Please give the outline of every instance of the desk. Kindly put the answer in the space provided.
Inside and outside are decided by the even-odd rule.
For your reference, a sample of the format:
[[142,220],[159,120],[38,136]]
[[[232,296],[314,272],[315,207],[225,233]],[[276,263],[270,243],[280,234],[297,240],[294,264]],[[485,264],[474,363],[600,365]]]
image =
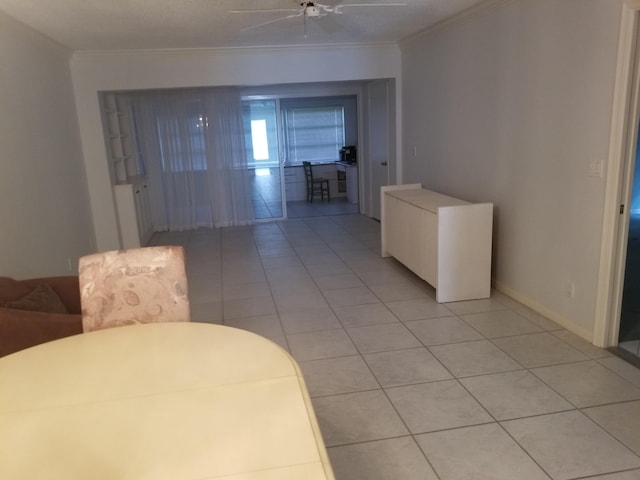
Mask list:
[[[284,177],[287,201],[306,201],[307,196],[306,187],[306,179],[302,165],[297,166],[291,165],[285,165],[284,170]],[[321,177],[329,180],[329,186],[331,198],[345,197],[345,192],[340,192],[338,186],[338,182],[335,162],[323,163],[312,163],[314,177],[318,178]]]
[[107,329],[66,338],[34,347],[0,359],[0,479],[148,479],[309,480],[334,478],[305,384],[296,362],[277,345],[252,333],[228,327],[195,323],[159,323]]
[[359,202],[358,183],[358,167],[356,163],[350,163],[339,161],[335,163],[337,172],[343,172],[345,176],[345,183],[347,198],[347,202],[355,204]]

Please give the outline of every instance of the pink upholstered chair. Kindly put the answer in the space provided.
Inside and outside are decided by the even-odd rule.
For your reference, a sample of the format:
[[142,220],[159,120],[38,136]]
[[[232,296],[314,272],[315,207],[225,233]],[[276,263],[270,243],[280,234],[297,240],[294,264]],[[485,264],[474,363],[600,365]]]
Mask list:
[[79,262],[79,278],[83,328],[84,332],[106,328],[141,323],[183,321],[190,321],[190,314],[183,248],[178,246],[161,246],[103,252],[82,257]]

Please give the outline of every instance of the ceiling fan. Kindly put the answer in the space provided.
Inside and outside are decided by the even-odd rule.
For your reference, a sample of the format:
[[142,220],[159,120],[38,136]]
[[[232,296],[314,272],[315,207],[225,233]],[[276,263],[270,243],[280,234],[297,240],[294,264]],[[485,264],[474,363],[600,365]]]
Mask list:
[[342,9],[356,7],[391,7],[406,6],[406,3],[359,3],[328,5],[313,1],[301,1],[298,8],[255,9],[237,10],[230,10],[229,13],[237,14],[246,13],[268,13],[279,12],[286,13],[290,13],[281,17],[244,28],[240,31],[246,31],[293,18],[302,17],[303,19],[306,38],[306,19],[315,19],[327,16],[331,14],[339,15],[344,13]]

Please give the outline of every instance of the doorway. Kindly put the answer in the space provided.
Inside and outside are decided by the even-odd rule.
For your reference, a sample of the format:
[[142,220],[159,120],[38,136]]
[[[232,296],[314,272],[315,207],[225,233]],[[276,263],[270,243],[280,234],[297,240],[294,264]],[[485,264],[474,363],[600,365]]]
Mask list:
[[[635,229],[632,222],[637,215],[632,215],[632,197],[638,140],[638,126],[640,122],[640,50],[639,45],[640,1],[634,0],[623,3],[612,113],[611,129],[605,192],[599,280],[593,343],[601,347],[619,347],[620,340],[628,336],[629,326],[621,327],[623,316],[622,310],[632,311],[636,308],[629,302],[638,290],[634,288],[633,272],[635,261],[633,257],[637,254]],[[623,357],[630,357],[622,348],[615,348]],[[629,273],[628,282],[625,282],[625,272]]]
[[395,98],[395,83],[393,79],[383,79],[370,81],[365,88],[366,105],[364,125],[366,153],[368,160],[364,177],[366,189],[368,194],[366,198],[366,211],[370,217],[380,220],[380,187],[394,184],[396,180],[395,170],[396,164],[396,135],[395,126],[396,122],[395,111],[396,107]]
[[242,114],[247,156],[247,167],[250,173],[253,209],[256,220],[278,219],[286,217],[286,204],[284,196],[283,166],[281,159],[277,109],[279,102],[275,99],[263,99],[259,100],[242,100]]
[[618,336],[618,346],[626,352],[640,358],[640,171],[638,159],[638,154],[640,145],[636,144],[635,159],[632,177],[633,181],[629,206],[629,222],[624,273],[622,300],[620,312],[620,324]]
[[[338,173],[338,166],[336,162],[340,160],[340,149],[347,145],[357,145],[359,135],[357,94],[307,96],[297,95],[289,96],[273,92],[268,95],[253,94],[243,98],[243,124],[248,167],[250,174],[252,190],[252,202],[256,220],[261,221],[286,218],[293,218],[358,213],[358,163],[348,165],[347,178],[341,182]],[[315,176],[329,180],[330,200],[307,202],[307,185],[302,165],[302,161],[311,161]]]

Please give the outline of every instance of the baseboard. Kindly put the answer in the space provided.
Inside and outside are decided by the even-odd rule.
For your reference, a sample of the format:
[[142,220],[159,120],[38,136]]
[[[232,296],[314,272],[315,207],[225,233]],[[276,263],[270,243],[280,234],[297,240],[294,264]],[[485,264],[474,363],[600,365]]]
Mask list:
[[495,289],[552,321],[564,328],[579,336],[590,343],[593,343],[593,332],[580,327],[565,317],[522,294],[514,290],[500,282],[494,280],[494,287]]

